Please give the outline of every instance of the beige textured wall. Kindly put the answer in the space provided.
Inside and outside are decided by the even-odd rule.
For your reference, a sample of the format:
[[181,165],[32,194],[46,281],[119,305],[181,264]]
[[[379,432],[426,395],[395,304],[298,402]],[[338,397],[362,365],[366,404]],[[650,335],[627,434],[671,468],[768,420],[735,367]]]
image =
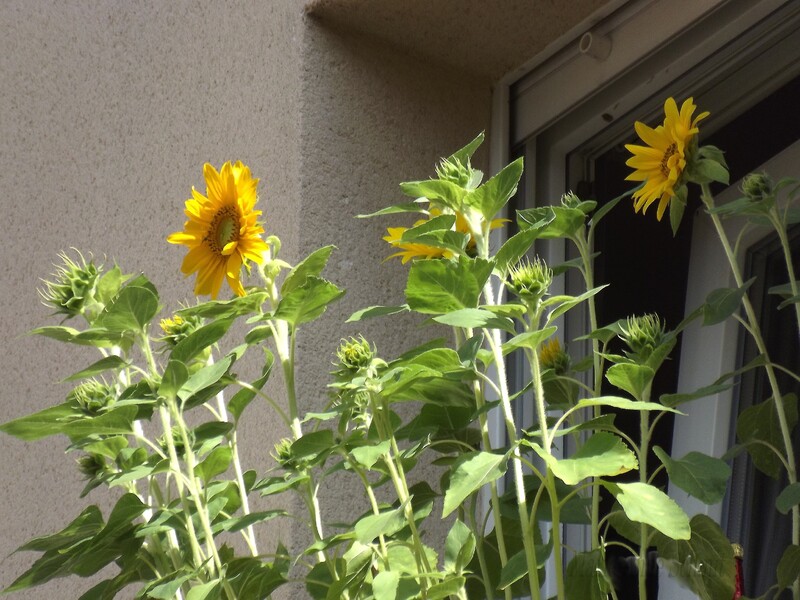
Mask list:
[[[5,226],[0,255],[0,356],[0,419],[8,420],[61,401],[70,388],[53,383],[95,359],[89,351],[70,349],[49,340],[23,336],[27,330],[45,323],[48,311],[38,303],[35,291],[58,251],[73,247],[118,261],[127,271],[145,270],[157,286],[167,307],[190,297],[192,284],[177,274],[184,250],[165,244],[165,236],[182,225],[182,204],[192,185],[202,187],[201,163],[241,159],[261,178],[260,193],[268,231],[282,236],[285,258],[295,260],[322,244],[338,245],[326,275],[349,290],[346,299],[300,337],[297,348],[309,372],[298,381],[303,409],[319,408],[324,401],[332,353],[342,336],[362,332],[385,351],[391,338],[407,348],[427,334],[415,321],[372,321],[359,326],[340,324],[357,307],[401,302],[405,270],[398,262],[380,263],[390,250],[380,238],[393,219],[355,220],[353,216],[401,200],[397,183],[430,175],[438,157],[458,148],[490,123],[491,81],[483,69],[465,70],[431,57],[410,56],[396,44],[338,29],[339,24],[304,14],[302,0],[195,2],[187,0],[89,1],[6,0],[0,4],[0,159],[0,201]],[[32,555],[5,556],[28,538],[56,530],[79,512],[81,480],[61,438],[28,445],[0,435],[0,586],[5,587],[24,569]],[[243,432],[246,467],[263,465],[280,430],[265,409],[253,406]],[[361,498],[347,480],[333,479],[321,494],[329,515],[336,517]],[[90,586],[87,582],[63,580],[17,598],[72,598]],[[303,532],[284,526],[261,535],[266,550],[279,534],[290,547],[302,543]],[[305,597],[300,589],[284,591],[282,597]],[[558,11],[562,30],[575,23]]]
[[[0,139],[3,240],[0,249],[0,357],[0,419],[7,420],[62,401],[69,387],[53,383],[96,359],[90,352],[71,349],[47,339],[23,336],[27,330],[47,322],[48,310],[37,301],[38,280],[48,275],[57,252],[72,247],[116,260],[128,271],[145,270],[157,286],[167,307],[190,297],[193,284],[178,274],[184,249],[166,244],[165,237],[183,225],[182,206],[193,185],[203,189],[202,163],[241,159],[262,179],[260,189],[266,220],[288,240],[296,237],[299,151],[302,3],[292,0],[263,2],[127,1],[71,0],[67,1],[11,0],[0,2]],[[64,438],[26,445],[4,434],[0,436],[0,586],[5,587],[26,567],[33,554],[8,555],[27,538],[55,531],[77,515],[82,505],[77,496],[83,484],[74,466],[74,455],[63,455]],[[75,598],[90,585],[70,578],[17,598]],[[267,412],[254,406],[254,434],[249,453],[264,452],[262,431],[273,429]]]

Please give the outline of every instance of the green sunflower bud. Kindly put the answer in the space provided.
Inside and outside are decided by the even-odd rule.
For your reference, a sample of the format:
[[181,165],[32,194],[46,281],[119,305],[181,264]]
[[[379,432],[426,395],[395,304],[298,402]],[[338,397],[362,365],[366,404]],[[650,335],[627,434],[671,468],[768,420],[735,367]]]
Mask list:
[[553,278],[553,271],[547,267],[546,263],[537,257],[532,263],[526,259],[510,270],[506,284],[509,290],[516,294],[523,301],[529,303],[538,303],[547,293]]
[[76,461],[80,472],[87,479],[92,480],[106,471],[107,467],[105,460],[102,456],[94,454],[87,454],[82,456]]
[[52,280],[43,280],[44,288],[40,289],[39,293],[46,305],[54,307],[57,314],[65,314],[69,318],[83,314],[92,309],[97,309],[98,303],[96,296],[98,278],[102,267],[96,267],[92,261],[87,262],[78,251],[78,262],[74,261],[63,252],[58,255],[62,263],[55,265],[55,271],[52,275]]
[[765,173],[751,173],[744,177],[742,181],[742,191],[752,202],[761,202],[770,199],[773,195],[773,183],[769,176]]
[[203,325],[203,321],[200,317],[194,316],[190,316],[184,317],[180,315],[176,315],[170,318],[161,319],[160,326],[164,335],[159,339],[169,347],[173,347]]
[[557,375],[561,375],[569,371],[571,361],[570,357],[562,347],[558,338],[554,337],[540,347],[539,358],[542,367],[546,369],[553,369]]
[[472,181],[474,172],[468,161],[466,165],[456,159],[442,159],[436,169],[436,173],[439,179],[451,182],[465,188],[469,187]]
[[561,205],[567,208],[579,208],[582,203],[582,201],[574,192],[570,191],[562,195],[561,200]]
[[376,351],[362,335],[357,338],[343,339],[336,353],[339,363],[343,370],[353,372],[365,369],[370,366]]
[[621,339],[629,348],[632,354],[646,360],[653,352],[657,348],[667,341],[667,333],[665,329],[665,324],[656,314],[644,314],[646,315],[629,317],[626,326],[621,327]]
[[72,390],[68,396],[67,399],[76,403],[81,410],[88,416],[95,416],[103,409],[114,403],[116,399],[116,394],[114,388],[103,382],[91,379],[84,382]]
[[293,441],[288,438],[282,438],[274,447],[274,449],[271,455],[273,457],[280,467],[286,470],[297,470],[298,464],[292,453],[291,448]]

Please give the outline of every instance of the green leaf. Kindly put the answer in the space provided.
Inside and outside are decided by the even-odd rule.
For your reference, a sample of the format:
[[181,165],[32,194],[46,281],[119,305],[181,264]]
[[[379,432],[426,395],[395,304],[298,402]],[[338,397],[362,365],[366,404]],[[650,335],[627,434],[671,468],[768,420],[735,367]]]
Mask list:
[[604,396],[596,398],[580,400],[575,406],[580,407],[605,406],[619,409],[641,411],[658,411],[671,412],[677,414],[685,414],[673,408],[667,407],[657,403],[649,402],[644,402],[613,396]]
[[47,326],[36,328],[30,331],[30,335],[39,335],[64,342],[73,342],[75,337],[80,333],[79,330],[70,327],[62,326]]
[[516,192],[519,181],[522,175],[524,158],[520,157],[506,166],[493,177],[464,197],[463,201],[465,205],[471,206],[479,210],[487,221],[491,221]]
[[113,268],[100,277],[97,286],[97,299],[104,304],[108,304],[119,291],[121,286],[131,276],[123,274],[119,267],[116,264]]
[[714,181],[727,185],[729,184],[729,171],[721,164],[714,160],[701,158],[692,162],[689,176],[692,181],[696,183],[706,183]]
[[386,440],[375,445],[357,447],[352,449],[350,453],[356,462],[367,469],[371,469],[382,456],[388,453],[390,445],[390,441]]
[[346,323],[357,322],[371,318],[386,316],[407,312],[409,309],[408,305],[402,305],[400,306],[373,306],[354,312],[346,321]]
[[576,554],[567,566],[565,580],[565,592],[567,600],[604,600],[608,597],[605,579],[603,575],[605,568],[600,550]]
[[177,392],[177,396],[184,402],[199,392],[218,382],[227,372],[230,368],[233,362],[232,356],[227,356],[218,362],[206,366],[192,374],[180,388]]
[[170,360],[176,360],[187,364],[207,348],[220,340],[229,329],[235,319],[232,318],[216,320],[198,329],[177,343],[170,353]]
[[236,392],[231,398],[228,403],[228,410],[233,416],[235,420],[239,420],[244,410],[256,396],[256,390],[261,390],[269,378],[274,364],[274,356],[271,351],[265,348],[265,363],[260,377],[251,383],[253,389],[243,388]]
[[447,536],[445,543],[445,548],[444,569],[449,572],[457,574],[461,574],[472,559],[476,548],[476,543],[475,538],[469,527],[460,520],[456,519],[453,524]]
[[423,207],[418,201],[414,201],[410,202],[389,206],[374,212],[366,214],[359,214],[355,216],[358,218],[368,218],[385,215],[404,213],[420,213],[425,211]]
[[400,183],[401,191],[406,195],[415,198],[427,198],[429,201],[443,205],[455,211],[460,211],[462,208],[462,200],[467,191],[463,188],[453,182],[435,179],[437,180],[430,180]]
[[174,398],[177,394],[179,390],[188,379],[189,373],[187,366],[182,362],[171,358],[167,364],[158,389],[159,395],[166,398]]
[[633,521],[649,525],[666,536],[675,540],[690,540],[691,532],[688,515],[670,498],[663,492],[651,485],[639,482],[629,483],[611,484],[610,488],[613,493],[617,487],[616,498],[624,510],[627,517]]
[[220,522],[214,526],[215,533],[219,531],[225,531],[233,533],[237,532],[257,523],[263,522],[278,517],[290,515],[285,510],[279,509],[264,511],[254,512],[238,517],[232,517]]
[[638,400],[642,398],[645,390],[651,383],[656,373],[650,367],[631,363],[619,363],[611,366],[606,373],[606,378],[612,385],[629,393]]
[[186,595],[186,600],[214,600],[219,598],[221,587],[220,579],[215,579],[211,581],[192,587]]
[[427,596],[428,600],[438,600],[451,597],[460,593],[465,585],[465,577],[459,576],[449,578],[439,583],[433,585],[428,589]]
[[557,303],[559,305],[548,314],[546,323],[548,324],[584,301],[594,296],[608,286],[608,284],[599,286],[586,291],[578,296],[560,296],[552,298],[544,303],[548,306],[553,303]]
[[469,328],[480,328],[499,329],[513,333],[515,332],[514,322],[506,317],[498,316],[487,310],[475,308],[465,308],[434,317],[433,320],[440,323],[454,327]]
[[680,459],[676,460],[658,446],[654,446],[653,450],[664,465],[669,475],[670,481],[690,495],[707,504],[716,504],[724,498],[731,469],[724,461],[698,452],[690,452]]
[[110,355],[97,361],[88,367],[64,379],[64,382],[77,380],[91,377],[109,370],[119,370],[126,366],[128,363],[118,356],[114,355]]
[[551,326],[540,330],[536,330],[522,333],[505,342],[502,346],[503,356],[519,348],[527,348],[536,351],[541,343],[550,337],[557,331],[557,327]]
[[309,277],[318,277],[327,264],[330,256],[335,247],[331,245],[320,248],[313,252],[304,259],[289,272],[281,287],[281,295],[284,296],[303,285]]
[[121,436],[114,436],[88,444],[82,448],[84,451],[91,454],[95,454],[103,456],[113,461],[116,460],[121,450],[128,447],[128,438]]
[[373,542],[377,538],[382,535],[390,535],[402,529],[406,524],[403,506],[399,508],[382,512],[376,515],[369,515],[360,519],[354,526],[355,535],[358,541],[365,544]]
[[97,416],[73,420],[63,424],[62,432],[73,440],[94,435],[106,435],[127,434],[133,432],[133,424],[139,410],[134,406],[123,406],[103,413]]
[[485,137],[483,132],[481,132],[468,144],[454,153],[445,160],[452,162],[457,161],[465,165],[466,165],[468,161],[483,142]]
[[329,304],[341,298],[345,292],[332,283],[323,279],[315,277],[307,277],[304,283],[298,287],[293,289],[286,295],[282,297],[274,314],[274,318],[280,319],[295,325],[299,325],[313,320],[323,314]]
[[669,203],[669,215],[671,228],[673,233],[673,237],[676,236],[687,205],[687,201],[688,189],[686,185],[681,185],[676,191]]
[[443,214],[438,216],[429,218],[418,225],[413,226],[404,231],[401,240],[409,242],[414,241],[421,236],[428,233],[445,230],[451,231],[456,221],[456,214]]
[[659,397],[659,401],[666,406],[674,407],[687,402],[706,397],[728,390],[734,385],[731,383],[721,383],[719,384],[713,384],[699,389],[692,393],[678,394],[665,394]]
[[793,483],[784,488],[776,499],[776,508],[783,514],[788,514],[794,505],[800,504],[800,483]]
[[660,561],[674,576],[703,600],[729,599],[733,597],[734,589],[735,564],[731,544],[717,523],[705,515],[700,514],[693,517],[690,523],[691,535],[688,541],[675,540],[657,534],[655,538]]
[[410,268],[405,295],[407,303],[411,310],[425,314],[442,314],[465,308],[477,308],[482,289],[492,270],[492,263],[479,258],[471,259],[460,257],[458,261],[438,260],[415,261]]
[[336,446],[332,430],[322,429],[317,431],[307,433],[292,443],[291,448],[292,455],[297,458],[304,458],[315,457],[321,454],[326,454],[335,448]]
[[539,231],[534,227],[532,227],[517,233],[508,239],[501,247],[496,254],[495,259],[495,270],[501,278],[505,278],[510,268],[514,267],[530,248],[539,235]]
[[147,597],[162,600],[170,600],[174,598],[178,590],[183,584],[185,582],[193,577],[191,574],[187,574],[177,577],[170,575],[159,580],[164,582],[150,588],[147,593]]
[[575,235],[585,222],[587,216],[580,209],[553,205],[521,210],[517,212],[517,219],[520,229],[526,229],[532,226],[541,227],[541,222],[547,222],[546,226],[541,228],[539,236],[542,239],[567,238]]
[[796,545],[790,545],[785,550],[779,562],[777,569],[777,581],[780,589],[784,589],[790,587],[800,576],[800,546]]
[[[777,479],[782,471],[782,462],[769,447],[757,442],[765,442],[785,453],[785,447],[781,431],[780,422],[774,400],[770,398],[746,409],[738,415],[736,430],[738,439],[742,442],[747,444],[747,449],[756,467],[770,477]],[[798,420],[798,408],[797,397],[793,394],[786,394],[782,399],[788,425],[790,430],[794,428]]]
[[400,581],[400,574],[396,571],[381,571],[374,579],[372,585],[373,593],[375,600],[396,600],[398,588]]
[[52,435],[62,433],[66,421],[80,414],[75,406],[69,402],[65,403],[22,417],[0,425],[0,431],[26,441],[34,441]]
[[451,469],[449,485],[445,493],[442,519],[448,515],[461,505],[464,500],[484,485],[499,478],[506,472],[506,459],[504,455],[487,452],[469,452],[460,456],[454,463]]
[[569,485],[574,485],[589,477],[615,476],[629,471],[638,467],[638,462],[634,454],[619,437],[607,432],[600,432],[595,434],[568,459],[557,459],[536,444],[530,444],[557,477]]
[[[147,280],[140,277],[124,287],[120,291],[103,310],[97,317],[92,324],[94,328],[105,329],[111,332],[117,332],[124,333],[138,331],[143,331],[159,310],[158,297],[153,287]],[[145,281],[149,285],[144,285]]]
[[207,484],[217,475],[225,472],[230,466],[232,459],[232,451],[230,447],[226,446],[219,446],[213,450],[209,454],[202,462],[195,467],[195,476],[200,478]]
[[103,528],[103,520],[101,512],[97,506],[91,505],[85,509],[71,522],[63,529],[57,533],[50,535],[35,538],[20,546],[17,551],[33,551],[46,552],[51,550],[69,547],[98,533]]
[[714,290],[707,296],[703,311],[703,325],[708,326],[720,323],[738,311],[742,300],[747,290],[756,279],[751,277],[741,288],[722,288]]

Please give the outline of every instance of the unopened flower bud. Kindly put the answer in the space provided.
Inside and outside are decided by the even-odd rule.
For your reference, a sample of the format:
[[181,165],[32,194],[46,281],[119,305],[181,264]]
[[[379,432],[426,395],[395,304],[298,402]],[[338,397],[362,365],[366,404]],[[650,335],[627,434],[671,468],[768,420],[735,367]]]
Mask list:
[[549,341],[544,343],[541,347],[539,354],[539,359],[543,368],[548,369],[552,369],[559,375],[566,373],[569,369],[571,360],[569,354],[567,354],[561,346],[559,339],[553,336]]
[[376,351],[362,335],[358,339],[353,337],[349,339],[344,339],[337,350],[336,355],[342,368],[348,371],[355,372],[368,367],[371,363]]
[[297,467],[297,463],[292,454],[291,448],[293,441],[288,438],[283,438],[274,446],[274,450],[272,456],[282,469],[293,470]]
[[632,353],[646,359],[654,350],[666,341],[666,334],[665,325],[657,315],[653,314],[646,314],[641,316],[635,316],[627,318],[627,325],[621,328],[622,332],[620,337],[630,349]]
[[72,390],[66,399],[76,402],[79,408],[88,416],[95,416],[104,408],[114,403],[116,396],[114,388],[103,382],[91,379],[84,382]]
[[742,191],[752,202],[759,202],[765,200],[771,197],[773,193],[773,182],[766,173],[751,173],[744,177],[742,181]]
[[449,181],[463,187],[468,187],[473,177],[473,170],[468,161],[466,165],[457,159],[442,159],[436,168],[436,172],[439,179]]
[[78,469],[87,479],[91,480],[106,471],[106,465],[105,460],[102,456],[94,454],[87,454],[80,457],[77,461]]
[[52,276],[52,280],[44,280],[44,287],[38,291],[46,305],[54,307],[57,314],[65,314],[69,318],[85,313],[88,309],[97,304],[95,295],[100,268],[96,267],[92,261],[86,262],[83,256],[78,252],[78,262],[73,261],[64,253],[60,253],[61,264],[55,265],[56,269]]
[[164,342],[168,347],[173,347],[203,325],[203,320],[199,317],[190,315],[185,317],[178,315],[172,316],[174,317],[161,319],[160,326],[164,335],[160,340]]
[[561,200],[561,205],[567,208],[578,208],[582,202],[580,198],[574,193],[574,192],[570,191],[562,195]]
[[536,303],[542,299],[546,294],[552,282],[553,274],[552,270],[547,267],[546,263],[537,257],[533,262],[526,260],[520,263],[515,267],[510,269],[508,279],[506,285],[513,292],[523,301]]

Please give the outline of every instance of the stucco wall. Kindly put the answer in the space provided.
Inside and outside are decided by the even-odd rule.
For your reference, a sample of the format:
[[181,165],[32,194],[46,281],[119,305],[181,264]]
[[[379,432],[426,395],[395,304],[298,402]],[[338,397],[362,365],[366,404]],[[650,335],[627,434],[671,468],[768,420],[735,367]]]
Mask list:
[[[3,160],[0,184],[5,233],[0,253],[0,352],[4,358],[0,381],[0,419],[5,421],[62,401],[70,387],[53,383],[96,359],[91,353],[23,334],[47,321],[48,310],[38,303],[35,289],[49,273],[57,251],[74,247],[118,262],[127,271],[144,270],[159,288],[165,306],[190,298],[192,283],[178,275],[183,249],[165,244],[165,236],[183,225],[182,204],[192,185],[202,188],[202,163],[241,159],[261,178],[260,196],[268,231],[282,237],[284,257],[292,262],[324,243],[338,246],[325,276],[348,289],[346,298],[299,338],[299,357],[308,368],[299,385],[303,409],[318,408],[324,401],[331,355],[342,336],[362,332],[388,354],[389,339],[409,348],[426,334],[413,319],[342,326],[343,319],[359,307],[401,301],[405,270],[397,261],[381,264],[389,249],[380,238],[393,219],[356,220],[353,216],[401,199],[397,183],[430,175],[438,157],[455,149],[489,126],[492,81],[484,65],[475,69],[403,49],[395,41],[347,29],[334,19],[305,14],[300,0],[258,2],[122,1],[115,2],[11,0],[0,3],[0,156]],[[54,531],[79,513],[82,482],[61,438],[28,445],[4,435],[0,439],[0,586],[5,587],[28,565],[32,555],[6,556],[29,537]],[[254,402],[242,434],[246,467],[264,465],[275,440],[286,433]],[[550,2],[543,6],[560,20],[534,43],[540,49],[603,1],[579,2],[573,18]],[[327,512],[334,518],[353,503],[353,491],[343,479],[334,479],[322,493]],[[20,598],[74,598],[90,584],[70,579],[16,596]],[[301,543],[302,531],[284,526],[263,533],[264,548],[271,548],[278,534],[290,547]],[[485,152],[477,158],[481,167],[487,164]],[[296,589],[283,597],[304,597]]]

